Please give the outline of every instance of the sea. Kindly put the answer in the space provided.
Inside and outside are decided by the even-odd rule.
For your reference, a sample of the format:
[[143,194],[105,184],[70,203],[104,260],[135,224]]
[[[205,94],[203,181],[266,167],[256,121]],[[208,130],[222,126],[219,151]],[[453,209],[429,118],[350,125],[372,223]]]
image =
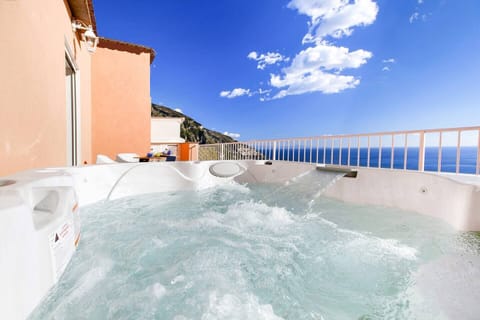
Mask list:
[[[388,168],[414,170],[418,170],[419,147],[408,147],[407,149],[400,147],[393,149],[393,166],[392,163],[392,148],[370,148],[370,153],[368,153],[368,148],[350,148],[350,161],[348,164],[348,148],[303,148],[277,148],[275,159],[303,162],[321,163],[339,165],[345,165],[367,167]],[[440,171],[438,161],[439,147],[425,147],[425,154],[424,171],[456,172],[457,154],[457,147],[442,147],[441,152]],[[460,148],[459,172],[467,174],[475,174],[477,165],[478,147],[465,146]],[[272,159],[272,149],[261,150],[267,159]],[[406,153],[406,165],[405,162],[405,151]]]

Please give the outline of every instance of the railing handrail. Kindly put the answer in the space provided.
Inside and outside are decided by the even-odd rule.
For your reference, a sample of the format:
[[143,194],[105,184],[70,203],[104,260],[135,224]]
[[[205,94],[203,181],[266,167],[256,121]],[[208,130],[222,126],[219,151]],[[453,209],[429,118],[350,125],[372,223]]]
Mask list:
[[[312,162],[313,158],[312,152],[316,150],[315,163],[344,165],[345,158],[348,166],[361,166],[371,167],[371,150],[378,149],[378,167],[382,168],[383,163],[382,152],[390,148],[391,155],[389,163],[391,169],[397,169],[394,154],[403,149],[403,170],[412,169],[407,167],[407,162],[411,163],[412,159],[408,158],[408,153],[412,147],[411,135],[418,135],[418,144],[414,148],[418,148],[417,171],[424,171],[426,152],[430,148],[438,148],[437,159],[437,171],[442,173],[442,150],[450,146],[456,147],[455,162],[455,172],[460,173],[462,147],[476,147],[477,151],[475,167],[475,174],[480,175],[480,126],[445,128],[393,131],[352,134],[341,134],[273,139],[260,139],[216,144],[200,145],[201,149],[213,148],[217,149],[214,157],[220,160],[256,159],[261,158],[272,160],[277,160]],[[478,141],[468,145],[462,144],[462,132],[476,132]],[[445,144],[443,140],[444,133],[456,133],[456,145]],[[426,137],[430,134],[438,134],[437,144],[426,143]],[[360,152],[367,149],[366,165],[361,165]],[[352,161],[351,150],[357,150],[357,161]],[[397,137],[403,138],[403,146],[396,143]],[[320,148],[320,140],[322,144],[322,162],[319,158]],[[334,152],[338,153],[338,160],[334,164]],[[345,149],[349,151],[346,155],[342,155]],[[367,137],[367,146],[362,146],[365,141]],[[307,152],[309,148],[309,160],[307,161]],[[329,159],[325,156],[329,149]],[[381,139],[386,136],[392,139]],[[345,146],[344,141],[349,141]],[[313,146],[315,140],[317,146]],[[373,163],[377,161],[372,158]],[[390,145],[387,140],[391,140]],[[467,165],[471,167],[472,163]]]
[[[321,139],[328,138],[326,139],[335,138],[335,139],[342,138],[354,137],[361,136],[359,137],[374,136],[386,136],[395,135],[414,134],[423,132],[426,133],[451,132],[456,132],[471,131],[480,130],[480,126],[472,126],[468,127],[458,127],[448,128],[426,129],[395,131],[374,132],[370,133],[344,134],[327,134],[316,136],[293,137],[287,138],[277,138],[257,139],[241,141],[224,143],[222,144],[231,144],[246,143],[268,141],[279,141],[298,140]],[[209,145],[208,143],[201,146]],[[216,144],[209,144],[214,146]]]

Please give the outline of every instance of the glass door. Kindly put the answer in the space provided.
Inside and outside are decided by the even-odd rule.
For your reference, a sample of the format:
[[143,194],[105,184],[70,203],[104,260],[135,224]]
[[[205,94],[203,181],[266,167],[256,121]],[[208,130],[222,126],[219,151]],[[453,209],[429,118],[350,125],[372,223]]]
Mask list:
[[66,92],[66,102],[67,124],[67,128],[66,132],[67,138],[67,165],[73,166],[77,165],[77,145],[78,141],[77,136],[77,115],[75,70],[70,61],[67,55],[65,57],[65,70]]

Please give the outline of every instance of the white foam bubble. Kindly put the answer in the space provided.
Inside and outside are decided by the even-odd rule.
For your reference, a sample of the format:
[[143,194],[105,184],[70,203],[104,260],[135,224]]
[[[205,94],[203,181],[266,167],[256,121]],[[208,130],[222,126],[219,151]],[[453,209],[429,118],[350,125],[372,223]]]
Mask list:
[[329,220],[322,218],[320,218],[320,220],[322,223],[331,227],[334,229],[337,229],[338,227],[339,226],[335,223]]
[[219,184],[214,185],[212,188],[201,190],[206,195],[220,191],[227,191],[236,193],[247,194],[251,191],[248,185],[238,183],[232,180],[228,180],[230,181],[225,181],[225,183]]
[[163,248],[167,246],[167,244],[163,241],[162,240],[157,238],[153,238],[152,240],[156,247],[159,248]]
[[166,293],[167,292],[165,287],[160,283],[156,282],[150,288],[150,290],[153,295],[156,299],[161,299]]
[[232,180],[230,183],[222,185],[222,188],[225,189],[232,191],[241,192],[239,193],[247,194],[251,192],[250,188],[245,184],[240,184]]
[[104,279],[113,266],[113,261],[108,259],[103,258],[99,259],[98,266],[95,267],[89,270],[79,279],[78,283],[75,287],[75,289],[71,295],[69,300],[75,300],[85,295],[93,289],[100,282]]
[[362,250],[367,253],[370,253],[376,255],[381,255],[386,254],[395,256],[402,259],[411,260],[416,260],[418,251],[414,248],[399,243],[398,240],[390,239],[384,239],[372,236],[368,236],[362,235],[346,243],[346,247]]
[[272,207],[262,203],[251,201],[246,202],[240,202],[230,205],[225,215],[224,223],[233,224],[241,228],[257,227],[261,227],[273,230],[277,230],[294,222],[289,211],[284,208]]
[[345,234],[353,238],[346,243],[346,247],[362,247],[365,252],[369,252],[373,254],[386,254],[393,255],[406,260],[416,260],[418,253],[417,249],[400,243],[397,239],[385,239],[357,231],[341,228],[336,224],[326,219],[320,218],[320,221],[336,230],[337,232]]
[[313,220],[318,219],[318,217],[323,213],[319,212],[309,212],[301,217],[303,218],[301,219],[308,220]]
[[377,238],[377,242],[378,242],[380,248],[390,253],[405,259],[409,260],[413,260],[417,259],[417,255],[418,253],[417,249],[414,248],[406,245],[400,244],[398,240],[392,239],[383,239]]
[[284,319],[275,315],[271,304],[260,304],[257,297],[252,294],[236,295],[228,293],[220,296],[216,291],[209,293],[209,303],[208,308],[202,316],[201,320],[215,320],[219,319],[244,320],[248,319],[257,320],[279,320]]
[[185,279],[184,275],[179,275],[177,276],[173,279],[172,279],[170,283],[173,285],[180,282],[183,282]]

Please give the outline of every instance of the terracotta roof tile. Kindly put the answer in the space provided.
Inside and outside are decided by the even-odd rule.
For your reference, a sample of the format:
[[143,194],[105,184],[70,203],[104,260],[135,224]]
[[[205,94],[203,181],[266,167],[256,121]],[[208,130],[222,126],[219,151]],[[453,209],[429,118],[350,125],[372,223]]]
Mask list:
[[150,53],[150,63],[152,63],[155,57],[156,53],[154,49],[149,47],[144,46],[130,43],[127,42],[100,37],[99,40],[98,47],[102,48],[106,48],[116,50],[125,51],[137,54],[144,53]]

